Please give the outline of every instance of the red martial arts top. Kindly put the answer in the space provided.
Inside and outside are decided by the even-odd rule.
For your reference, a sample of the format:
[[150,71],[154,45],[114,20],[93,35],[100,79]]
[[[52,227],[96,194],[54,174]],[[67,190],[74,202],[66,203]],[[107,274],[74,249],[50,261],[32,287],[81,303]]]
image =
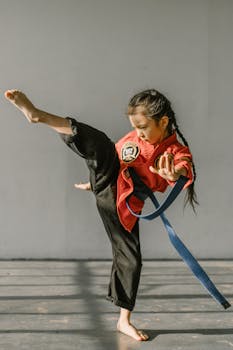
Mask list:
[[[121,223],[126,230],[131,232],[138,218],[130,213],[126,205],[126,199],[133,190],[133,183],[128,171],[128,167],[133,167],[144,183],[154,191],[164,192],[168,185],[174,186],[175,182],[163,179],[160,175],[152,173],[149,169],[150,166],[154,166],[155,160],[166,151],[174,156],[174,165],[178,164],[187,170],[187,176],[189,179],[184,188],[186,188],[193,182],[192,163],[192,157],[189,148],[179,143],[175,132],[160,143],[155,145],[152,145],[139,138],[135,130],[133,130],[126,135],[116,143],[116,148],[120,162],[120,170],[117,182],[117,200],[116,204],[119,218]],[[138,213],[142,210],[144,202],[132,195],[130,198],[130,206],[132,210]]]

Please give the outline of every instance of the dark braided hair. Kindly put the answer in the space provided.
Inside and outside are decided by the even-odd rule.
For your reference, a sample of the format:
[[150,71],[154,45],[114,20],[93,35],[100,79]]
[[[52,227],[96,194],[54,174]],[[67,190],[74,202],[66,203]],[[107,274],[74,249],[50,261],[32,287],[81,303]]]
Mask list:
[[[139,111],[147,117],[154,119],[157,123],[163,116],[167,116],[169,120],[167,128],[168,135],[172,135],[175,130],[185,146],[189,147],[187,140],[185,138],[181,132],[177,123],[175,114],[171,106],[170,102],[163,94],[158,91],[154,89],[148,89],[137,94],[131,98],[128,105],[128,109],[127,114],[132,115]],[[196,179],[196,171],[194,163],[192,161],[193,175],[193,182],[188,186],[185,198],[184,207],[186,206],[189,201],[195,213],[195,204],[199,204],[197,200],[196,195],[194,188],[194,183]]]

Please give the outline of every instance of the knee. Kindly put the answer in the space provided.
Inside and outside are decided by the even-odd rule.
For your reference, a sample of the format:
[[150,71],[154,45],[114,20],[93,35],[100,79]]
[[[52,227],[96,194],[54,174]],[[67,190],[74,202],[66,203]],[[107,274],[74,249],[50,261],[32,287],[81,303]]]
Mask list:
[[142,266],[142,261],[141,254],[136,254],[138,255],[132,254],[127,254],[129,255],[125,255],[118,257],[118,264],[121,265],[121,268],[132,273],[137,273],[141,270]]
[[142,260],[141,255],[136,257],[132,260],[132,270],[135,271],[135,270],[137,271],[141,271],[142,265]]

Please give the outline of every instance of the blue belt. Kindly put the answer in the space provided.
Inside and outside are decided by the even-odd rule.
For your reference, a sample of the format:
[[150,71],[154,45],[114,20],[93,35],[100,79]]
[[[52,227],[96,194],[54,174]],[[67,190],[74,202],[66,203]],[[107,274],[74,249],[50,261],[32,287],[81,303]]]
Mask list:
[[[226,309],[230,307],[231,305],[219,291],[195,258],[190,252],[177,235],[166,217],[164,212],[172,203],[181,191],[188,180],[185,176],[180,176],[180,177],[162,204],[160,205],[151,189],[147,187],[136,173],[133,168],[129,168],[129,171],[134,184],[134,190],[132,194],[126,199],[126,204],[129,210],[134,216],[148,220],[152,220],[158,216],[160,216],[164,224],[169,236],[171,242],[181,257],[201,283],[205,287],[212,297]],[[151,199],[156,209],[156,210],[149,214],[145,215],[141,215],[136,213],[130,208],[129,203],[129,199],[131,195],[134,195],[138,198],[144,201],[148,197]]]

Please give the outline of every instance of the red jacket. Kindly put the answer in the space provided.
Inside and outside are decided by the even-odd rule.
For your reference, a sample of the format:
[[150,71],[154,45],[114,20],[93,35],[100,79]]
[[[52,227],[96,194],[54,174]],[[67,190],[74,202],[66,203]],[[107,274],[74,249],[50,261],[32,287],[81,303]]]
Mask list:
[[[189,179],[184,188],[186,188],[193,182],[192,163],[192,156],[188,147],[184,146],[178,142],[175,132],[159,144],[155,145],[152,145],[140,139],[137,135],[136,131],[131,131],[116,143],[116,148],[121,166],[117,182],[117,209],[119,218],[124,228],[130,233],[137,220],[137,218],[131,214],[126,206],[126,197],[133,192],[133,183],[126,168],[133,167],[144,182],[148,186],[154,191],[164,192],[168,185],[174,186],[175,182],[166,180],[157,174],[152,173],[149,169],[151,165],[153,166],[156,159],[166,151],[174,155],[174,165],[178,164],[184,166],[187,171],[187,176]],[[133,210],[138,213],[142,210],[144,202],[133,196],[130,197],[130,205]]]

